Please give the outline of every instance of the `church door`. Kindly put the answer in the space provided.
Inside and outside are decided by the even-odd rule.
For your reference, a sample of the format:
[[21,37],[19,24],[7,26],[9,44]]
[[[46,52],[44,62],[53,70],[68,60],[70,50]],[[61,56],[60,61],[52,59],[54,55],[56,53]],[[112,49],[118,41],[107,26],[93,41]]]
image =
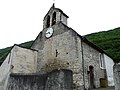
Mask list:
[[94,67],[93,66],[89,66],[89,77],[90,81],[89,88],[91,90],[94,88]]

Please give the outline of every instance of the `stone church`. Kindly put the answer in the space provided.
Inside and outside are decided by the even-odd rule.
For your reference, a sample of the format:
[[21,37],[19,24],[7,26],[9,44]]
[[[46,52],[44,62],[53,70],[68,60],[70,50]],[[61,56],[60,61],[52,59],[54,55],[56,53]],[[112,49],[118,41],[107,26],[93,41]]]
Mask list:
[[0,90],[58,90],[91,90],[94,88],[112,86],[114,85],[113,74],[113,60],[101,49],[89,41],[84,37],[81,36],[75,31],[71,28],[67,26],[67,19],[69,18],[61,9],[57,8],[55,8],[54,3],[53,5],[45,16],[43,22],[43,30],[42,30],[34,41],[30,49],[25,48],[18,45],[14,45],[13,47],[0,67]]

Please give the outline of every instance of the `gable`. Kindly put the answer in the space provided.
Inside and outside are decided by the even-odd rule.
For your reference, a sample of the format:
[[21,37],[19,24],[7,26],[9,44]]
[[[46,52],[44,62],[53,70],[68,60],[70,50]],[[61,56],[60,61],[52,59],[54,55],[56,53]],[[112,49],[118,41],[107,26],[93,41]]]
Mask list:
[[66,26],[66,25],[61,22],[57,22],[56,25],[55,25],[51,27],[49,27],[53,29],[53,33],[51,37],[50,38],[46,38],[46,31],[50,28],[46,28],[42,30],[34,41],[32,46],[30,47],[33,49],[38,50],[42,50],[44,47],[44,43],[45,41],[50,39],[51,38],[64,33],[70,30],[70,28]]

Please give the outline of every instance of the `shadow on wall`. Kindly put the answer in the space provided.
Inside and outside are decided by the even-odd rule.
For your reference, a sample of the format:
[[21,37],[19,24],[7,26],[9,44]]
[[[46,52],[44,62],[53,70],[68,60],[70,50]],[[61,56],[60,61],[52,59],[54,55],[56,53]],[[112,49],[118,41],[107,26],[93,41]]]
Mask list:
[[54,70],[51,72],[43,75],[37,74],[31,74],[27,75],[23,74],[11,74],[8,82],[7,89],[5,90],[72,90],[73,82],[73,74],[71,70],[61,69],[63,70]]

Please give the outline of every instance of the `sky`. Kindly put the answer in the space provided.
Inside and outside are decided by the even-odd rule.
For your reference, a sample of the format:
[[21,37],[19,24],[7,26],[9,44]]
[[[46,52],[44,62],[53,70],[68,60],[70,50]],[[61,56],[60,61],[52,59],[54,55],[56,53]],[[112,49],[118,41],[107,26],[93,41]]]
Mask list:
[[[34,40],[42,29],[43,29],[43,19],[52,5],[53,4],[53,0],[0,0],[0,48],[4,48],[7,47],[12,46],[15,44],[19,44],[28,41]],[[81,35],[84,35],[101,31],[104,31],[116,28],[120,26],[120,0],[55,0],[55,7],[60,9],[69,16],[68,22],[68,26],[72,28]]]

